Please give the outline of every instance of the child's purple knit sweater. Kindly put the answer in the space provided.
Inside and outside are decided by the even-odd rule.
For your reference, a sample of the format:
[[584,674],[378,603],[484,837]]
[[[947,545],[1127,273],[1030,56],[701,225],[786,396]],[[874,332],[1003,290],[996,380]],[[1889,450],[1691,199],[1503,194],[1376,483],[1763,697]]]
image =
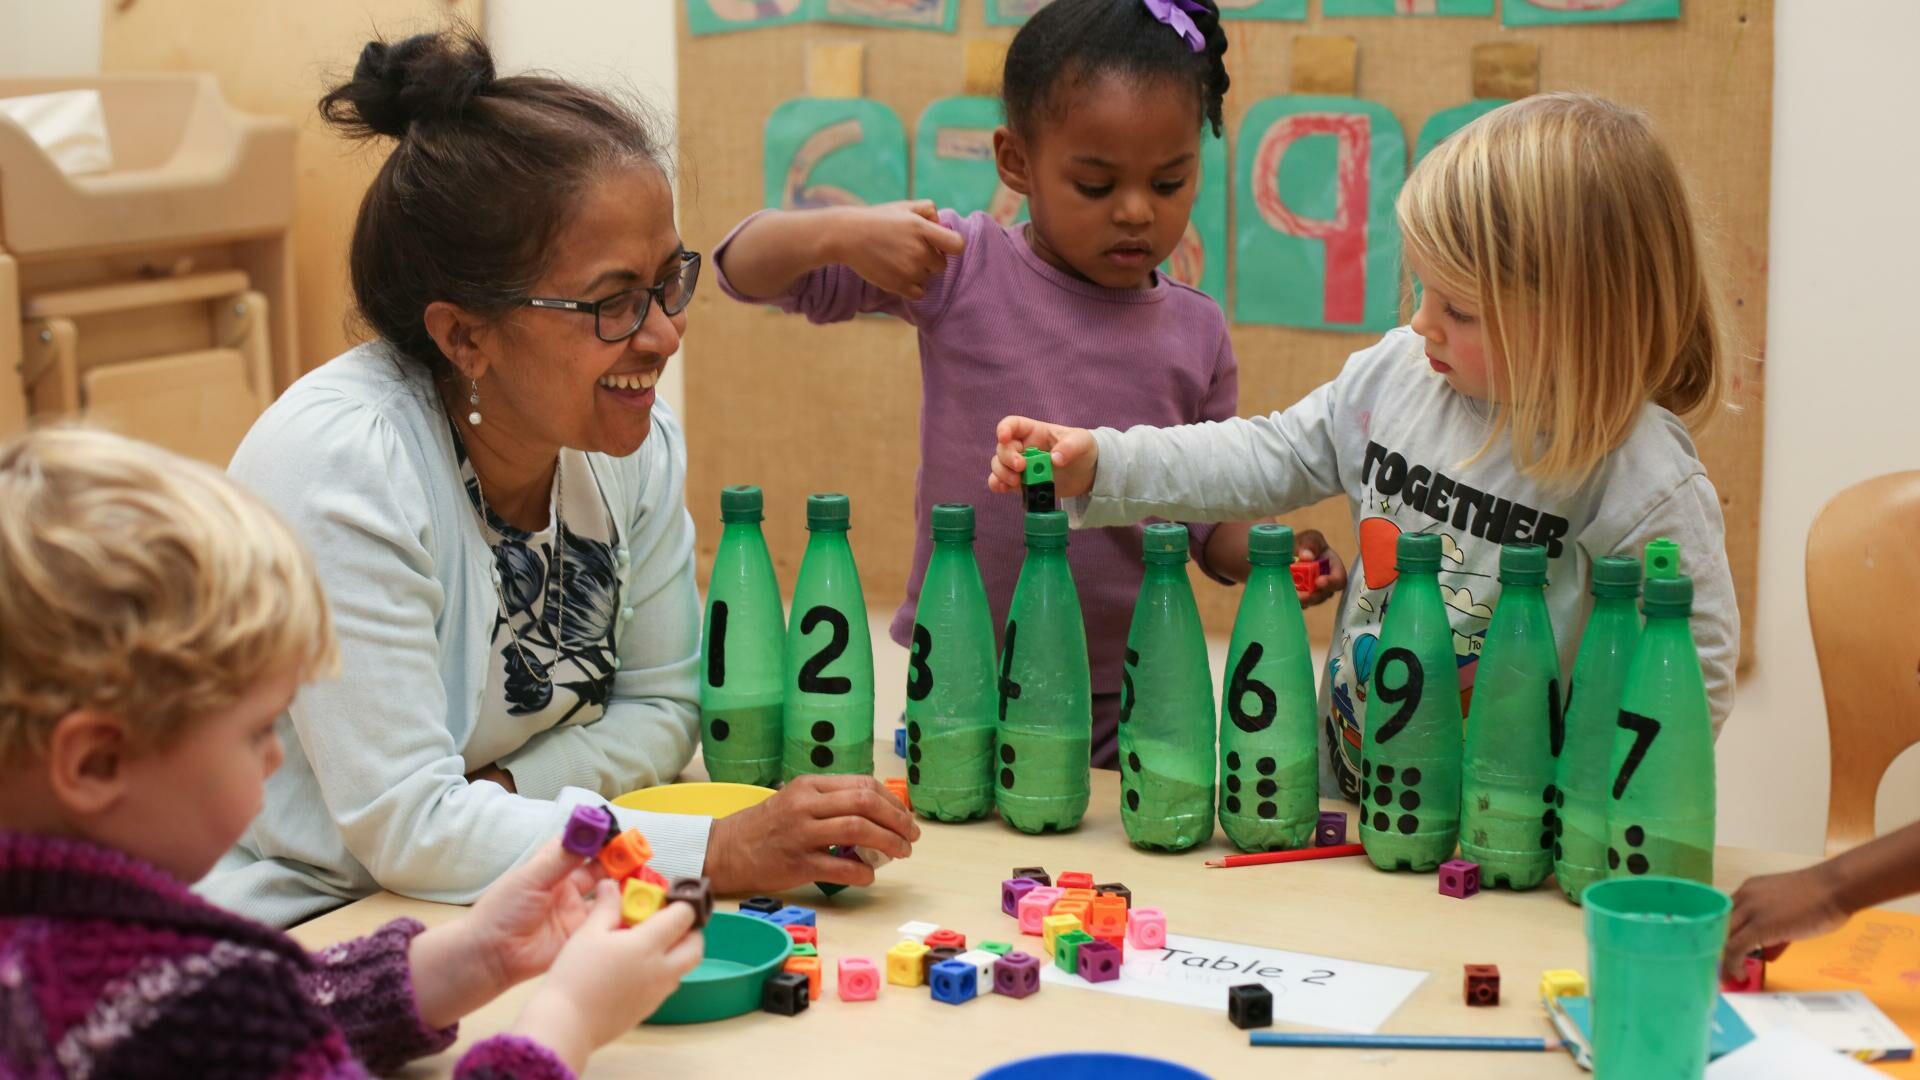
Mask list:
[[[985,483],[999,419],[1011,413],[1082,427],[1174,426],[1232,417],[1237,411],[1237,369],[1223,312],[1209,296],[1158,273],[1149,288],[1113,290],[1075,278],[1048,264],[1030,249],[1023,225],[1002,226],[981,212],[966,218],[942,210],[941,222],[965,237],[966,249],[926,284],[925,298],[912,302],[872,286],[843,264],[813,271],[782,297],[757,298],[740,295],[721,269],[720,286],[735,299],[768,301],[817,323],[839,322],[877,311],[898,317],[917,327],[923,386],[914,560],[905,600],[892,622],[892,639],[908,646],[922,579],[931,553],[930,511],[937,502],[965,502],[976,507],[976,550],[997,632],[1001,632],[1024,557],[1024,511],[1019,497],[989,495]],[[1119,691],[1125,642],[1142,576],[1140,525],[1074,532],[1068,552],[1087,630],[1093,690],[1099,694]],[[1213,526],[1192,525],[1193,553],[1204,570],[1202,548]],[[722,267],[726,249],[745,221],[718,248],[713,263]]]
[[[370,936],[309,954],[286,935],[209,905],[162,871],[118,852],[80,841],[0,831],[0,1077],[354,1078],[385,1071],[452,1045],[457,1028],[427,1029],[417,1014],[408,963],[409,942],[424,927],[410,919],[396,920]],[[455,1074],[463,1080],[570,1080],[573,1072],[540,1045],[515,1036],[495,1036],[465,1054]]]

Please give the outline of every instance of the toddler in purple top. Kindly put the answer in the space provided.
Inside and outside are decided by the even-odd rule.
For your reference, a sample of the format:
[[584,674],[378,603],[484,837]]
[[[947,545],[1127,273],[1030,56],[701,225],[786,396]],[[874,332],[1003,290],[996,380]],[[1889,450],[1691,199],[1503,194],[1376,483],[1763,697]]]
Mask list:
[[[1179,250],[1193,248],[1188,222],[1198,187],[1201,128],[1221,131],[1227,44],[1213,0],[1053,0],[1021,29],[1008,51],[1002,91],[1007,123],[994,134],[995,161],[1004,187],[1026,200],[1032,221],[1022,226],[980,212],[967,217],[923,203],[760,212],[737,226],[715,254],[722,288],[737,299],[767,302],[821,324],[878,312],[902,318],[918,330],[923,382],[914,569],[891,631],[895,641],[907,645],[929,552],[931,507],[941,502],[972,502],[977,514],[976,547],[996,627],[1003,627],[1023,557],[1022,511],[1017,504],[986,498],[980,462],[992,454],[996,421],[1037,401],[1086,425],[1169,425],[1230,418],[1237,410],[1237,369],[1224,315],[1214,300],[1155,269]],[[1112,768],[1125,642],[1142,573],[1140,527],[1076,533],[1068,553],[1086,621],[1094,699],[1093,763]],[[1246,524],[1192,526],[1195,562],[1217,581],[1241,581],[1247,573]],[[1323,599],[1340,585],[1329,580],[1308,601]],[[1325,542],[1306,537],[1316,558]]]
[[546,972],[512,1030],[473,1045],[455,1069],[464,1080],[566,1080],[594,1050],[654,1010],[703,953],[690,905],[675,904],[633,929],[620,929],[619,897],[594,862],[553,842],[498,880],[465,915],[432,928],[401,918],[368,936],[309,954],[283,933],[212,906],[188,890],[238,838],[262,804],[264,782],[284,756],[275,725],[300,683],[332,673],[335,649],[328,608],[310,556],[272,511],[210,468],[104,432],[51,428],[0,447],[0,646],[0,1076],[362,1077],[450,1047],[458,1019],[517,983]]

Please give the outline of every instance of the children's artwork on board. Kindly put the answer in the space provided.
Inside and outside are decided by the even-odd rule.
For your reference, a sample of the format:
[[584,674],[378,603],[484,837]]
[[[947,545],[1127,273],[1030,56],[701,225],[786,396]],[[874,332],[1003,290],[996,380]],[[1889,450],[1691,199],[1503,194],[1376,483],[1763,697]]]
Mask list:
[[907,198],[907,145],[904,127],[895,113],[883,103],[867,99],[800,98],[782,103],[767,119],[764,137],[764,205],[786,209],[878,204]]
[[1503,7],[1503,23],[1509,27],[1615,22],[1677,20],[1681,15],[1681,0],[1507,0]]
[[1405,135],[1393,113],[1381,104],[1353,98],[1289,94],[1256,102],[1241,125],[1235,167],[1235,213],[1234,318],[1238,322],[1353,331],[1385,331],[1400,323],[1400,236],[1393,206],[1407,172]]
[[1471,16],[1488,17],[1494,14],[1494,0],[1323,0],[1325,14],[1330,17],[1353,16],[1427,15],[1432,16]]
[[823,0],[821,19],[825,22],[929,30],[951,33],[955,27],[958,0]]
[[986,0],[986,21],[989,26],[1017,26],[1022,24],[1049,1],[1047,0]]
[[931,200],[939,207],[952,210],[964,217],[981,210],[1004,226],[1027,219],[1026,199],[1001,183],[993,155],[992,134],[1002,122],[1002,105],[997,97],[963,96],[935,100],[922,113],[916,129],[913,176],[913,197]]
[[1221,19],[1230,20],[1304,21],[1307,16],[1307,0],[1218,0]]
[[1203,133],[1198,181],[1199,189],[1184,236],[1161,268],[1169,277],[1204,291],[1225,309],[1226,303],[1226,263],[1229,184],[1227,147],[1224,138]]
[[792,24],[807,20],[811,14],[811,5],[804,0],[687,0],[686,10],[691,34],[698,36]]
[[1483,98],[1433,113],[1422,126],[1416,141],[1414,161],[1415,166],[1444,139],[1480,117],[1510,103],[1510,99],[1494,98]]

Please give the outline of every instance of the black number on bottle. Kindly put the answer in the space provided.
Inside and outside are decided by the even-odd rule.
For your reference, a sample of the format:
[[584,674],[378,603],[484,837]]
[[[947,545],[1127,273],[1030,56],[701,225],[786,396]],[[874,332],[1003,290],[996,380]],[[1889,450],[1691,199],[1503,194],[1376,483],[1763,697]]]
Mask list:
[[907,698],[912,701],[921,701],[928,697],[933,687],[933,675],[927,661],[933,647],[932,635],[923,625],[916,623],[913,632],[907,687]]
[[1617,720],[1619,728],[1634,732],[1635,739],[1626,756],[1612,788],[1612,798],[1618,800],[1622,798],[1632,777],[1643,761],[1651,745],[1661,729],[1659,720],[1622,709]]
[[[1403,646],[1385,650],[1378,662],[1375,685],[1375,695],[1379,701],[1389,704],[1399,704],[1399,709],[1378,729],[1374,740],[1376,745],[1383,745],[1398,735],[1412,719],[1422,699],[1424,683],[1424,670],[1418,655]],[[1404,668],[1405,678],[1399,686],[1389,686],[1387,680],[1388,670],[1396,661]]]
[[728,603],[717,599],[711,606],[709,637],[707,644],[707,680],[709,685],[716,688],[724,686],[725,677],[725,646],[728,617]]
[[1551,756],[1557,759],[1561,756],[1566,737],[1565,707],[1561,699],[1559,683],[1557,678],[1550,680],[1547,688],[1550,743]]
[[[1277,716],[1277,696],[1271,687],[1252,677],[1252,673],[1265,653],[1260,642],[1251,642],[1243,654],[1232,675],[1227,693],[1229,715],[1236,727],[1245,732],[1254,733],[1268,728]],[[1259,705],[1258,712],[1250,713],[1243,708],[1243,698],[1250,693],[1254,695]]]
[[1004,723],[1007,714],[1008,702],[1021,697],[1021,686],[1011,679],[1017,633],[1017,622],[1010,621],[1007,628],[1005,644],[1002,652],[999,685],[1000,696],[999,709],[999,720]]
[[1126,650],[1122,674],[1122,693],[1118,719],[1118,723],[1124,725],[1130,720],[1136,701],[1136,691],[1130,670],[1140,663],[1140,654],[1129,646]]
[[831,638],[827,644],[803,665],[798,675],[798,688],[801,692],[834,695],[848,695],[852,689],[852,680],[844,676],[823,676],[822,672],[843,654],[850,641],[850,624],[843,613],[829,606],[819,605],[808,610],[801,620],[800,629],[803,635],[810,634],[824,621],[831,629]]
[[1302,979],[1302,983],[1306,985],[1325,986],[1330,978],[1334,977],[1335,972],[1328,970],[1316,969],[1311,976]]

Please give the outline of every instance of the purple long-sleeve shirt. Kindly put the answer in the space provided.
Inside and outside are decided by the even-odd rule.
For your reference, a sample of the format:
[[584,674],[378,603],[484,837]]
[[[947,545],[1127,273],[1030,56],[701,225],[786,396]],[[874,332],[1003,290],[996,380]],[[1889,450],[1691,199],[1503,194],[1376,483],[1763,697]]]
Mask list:
[[[1025,225],[1002,226],[981,212],[966,218],[942,210],[940,221],[966,238],[965,250],[926,284],[925,298],[914,302],[876,288],[843,264],[815,270],[779,297],[748,297],[734,288],[725,271],[726,248],[753,217],[735,228],[715,253],[720,285],[735,300],[770,303],[817,323],[843,322],[863,313],[893,314],[918,328],[922,372],[921,459],[915,490],[916,546],[906,598],[892,621],[891,637],[902,646],[909,642],[920,586],[931,551],[930,509],[939,502],[965,502],[976,507],[976,550],[996,628],[1003,627],[1024,555],[1023,507],[1019,498],[989,496],[984,481],[999,419],[1014,413],[1081,427],[1171,426],[1232,417],[1237,410],[1237,369],[1223,312],[1208,295],[1156,273],[1152,286],[1135,290],[1110,289],[1075,278],[1042,261],[1025,240]],[[1093,688],[1096,693],[1118,692],[1125,642],[1142,574],[1140,526],[1075,532],[1068,552],[1086,623]],[[1204,570],[1203,548],[1212,526],[1191,526],[1194,552]]]

